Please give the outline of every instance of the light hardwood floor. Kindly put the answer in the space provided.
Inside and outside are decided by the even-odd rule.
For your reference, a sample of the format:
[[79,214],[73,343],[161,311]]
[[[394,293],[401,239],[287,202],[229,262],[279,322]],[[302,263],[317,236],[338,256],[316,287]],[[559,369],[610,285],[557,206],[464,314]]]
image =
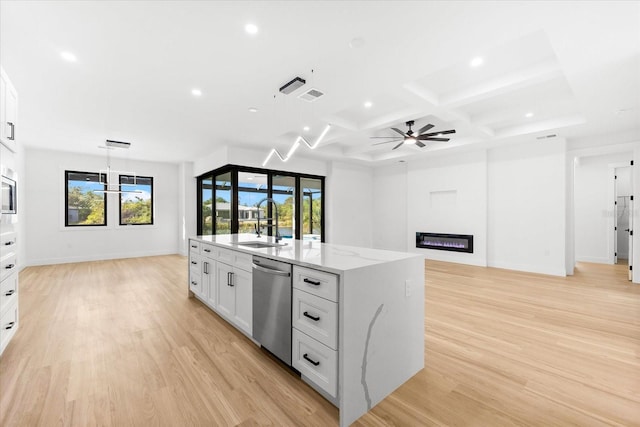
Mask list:
[[[0,426],[25,425],[210,425],[337,426],[338,411],[281,365],[196,300],[187,298],[187,262],[183,256],[155,257],[25,268],[20,275],[21,327],[0,360]],[[429,261],[426,265],[425,368],[356,423],[360,426],[419,425],[493,426],[504,425],[640,425],[640,286],[627,283],[625,266],[580,264],[574,277],[562,278]]]

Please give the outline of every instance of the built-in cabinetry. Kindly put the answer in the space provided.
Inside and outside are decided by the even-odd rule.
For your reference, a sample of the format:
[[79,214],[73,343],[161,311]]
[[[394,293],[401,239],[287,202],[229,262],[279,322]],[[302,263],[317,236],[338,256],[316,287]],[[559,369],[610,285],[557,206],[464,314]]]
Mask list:
[[304,378],[319,387],[334,399],[337,395],[338,325],[338,276],[327,272],[298,266],[293,266],[292,314],[292,366],[300,371]]
[[[19,323],[18,247],[19,243],[18,228],[18,207],[13,204],[16,188],[14,184],[19,186],[16,168],[17,161],[16,156],[17,147],[15,135],[17,120],[17,93],[4,71],[0,66],[0,174],[8,180],[3,179],[2,198],[3,211],[0,215],[0,354],[2,354],[17,331]],[[5,204],[12,207],[6,211],[4,210]],[[11,197],[12,201],[4,200]],[[5,184],[10,186],[5,189]]]
[[192,239],[190,243],[189,262],[189,288],[190,292],[213,310],[249,336],[252,334],[252,255],[222,248]]
[[[198,236],[190,240],[189,294],[198,298],[251,338],[252,304],[263,304],[260,298],[252,299],[252,275],[259,279],[258,267],[252,274],[253,255],[291,265],[291,312],[286,314],[291,316],[291,365],[309,385],[339,408],[340,426],[347,427],[424,367],[424,259],[419,255],[323,243],[318,241],[287,239],[277,244],[271,236],[257,237],[253,234],[232,234],[228,235]],[[282,306],[266,298],[264,302],[275,315],[282,314]],[[255,306],[257,314],[263,307]]]
[[16,152],[16,130],[18,115],[18,99],[17,92],[3,69],[0,66],[0,141],[12,152]]

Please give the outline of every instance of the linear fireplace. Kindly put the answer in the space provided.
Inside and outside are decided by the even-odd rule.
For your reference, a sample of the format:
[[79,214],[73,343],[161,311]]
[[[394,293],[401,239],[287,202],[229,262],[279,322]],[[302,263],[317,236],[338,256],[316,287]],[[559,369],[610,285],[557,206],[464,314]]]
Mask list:
[[436,233],[416,232],[416,247],[421,248],[469,253],[473,253],[473,235],[448,234]]

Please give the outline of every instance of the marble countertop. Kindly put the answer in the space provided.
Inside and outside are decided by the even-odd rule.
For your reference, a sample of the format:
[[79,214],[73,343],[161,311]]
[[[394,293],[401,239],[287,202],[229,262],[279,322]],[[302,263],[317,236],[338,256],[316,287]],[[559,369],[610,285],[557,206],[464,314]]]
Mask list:
[[232,235],[194,236],[190,238],[206,243],[210,243],[242,252],[279,260],[313,268],[319,268],[339,274],[346,271],[409,258],[422,257],[422,255],[409,253],[351,246],[334,244],[311,240],[302,240],[284,239],[279,243],[285,243],[284,246],[264,248],[253,248],[240,245],[241,242],[258,242],[274,243],[274,238],[269,236],[263,236],[259,238],[254,234],[236,234]]

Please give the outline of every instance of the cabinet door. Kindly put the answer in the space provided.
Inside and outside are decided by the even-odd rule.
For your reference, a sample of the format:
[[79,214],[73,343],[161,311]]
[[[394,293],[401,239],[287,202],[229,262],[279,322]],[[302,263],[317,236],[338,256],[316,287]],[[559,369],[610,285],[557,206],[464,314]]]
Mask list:
[[233,275],[235,292],[235,311],[234,320],[237,326],[249,335],[252,335],[252,305],[253,301],[252,290],[252,273],[242,270],[236,268]]
[[6,110],[7,88],[7,83],[4,76],[3,71],[0,75],[0,140],[5,141],[6,135]]
[[235,298],[236,298],[233,274],[235,273],[232,267],[223,263],[218,263],[217,275],[218,279],[218,303],[217,308],[220,313],[231,320],[235,313]]
[[203,295],[202,295],[205,300],[211,307],[215,307],[217,303],[217,262],[209,258],[203,257],[202,262],[202,272],[203,284],[202,289]]

